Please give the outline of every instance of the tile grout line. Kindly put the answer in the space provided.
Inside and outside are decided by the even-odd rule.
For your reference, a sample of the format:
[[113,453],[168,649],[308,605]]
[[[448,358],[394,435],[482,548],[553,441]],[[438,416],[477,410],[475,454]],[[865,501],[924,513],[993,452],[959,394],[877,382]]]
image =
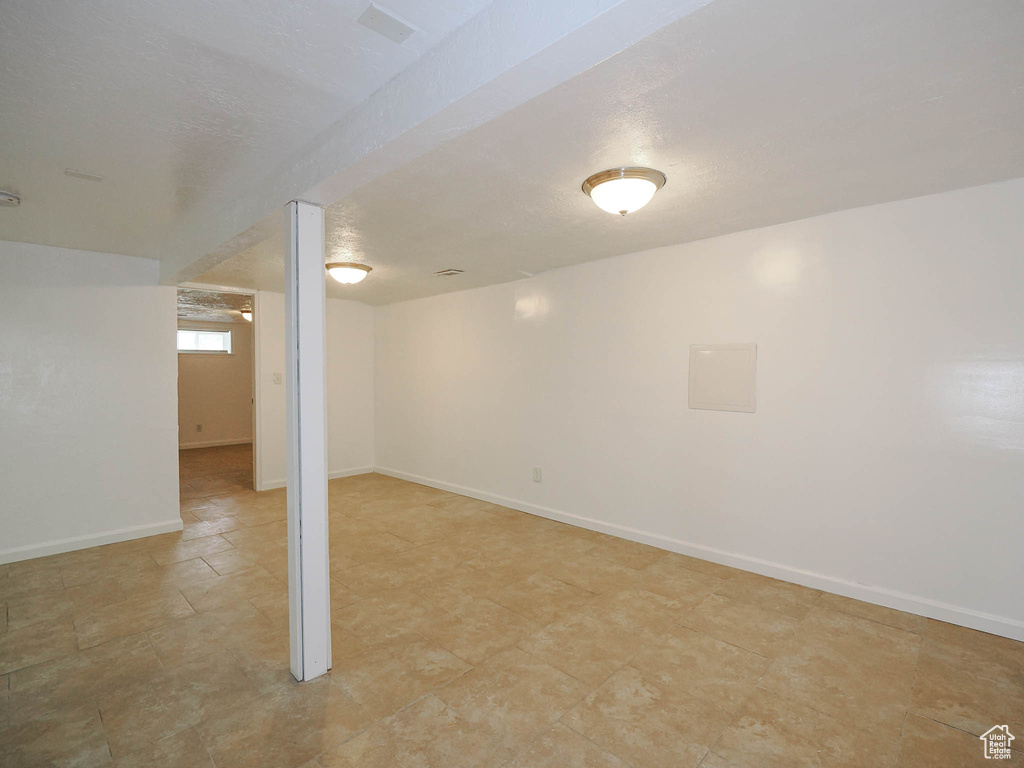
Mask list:
[[758,690],[761,682],[778,660],[774,658],[770,658],[769,662],[764,671],[758,678],[737,707],[722,730],[718,735],[714,741],[708,748],[698,765],[702,766],[707,757],[713,753],[715,748],[722,738],[739,716],[744,706],[756,690]]

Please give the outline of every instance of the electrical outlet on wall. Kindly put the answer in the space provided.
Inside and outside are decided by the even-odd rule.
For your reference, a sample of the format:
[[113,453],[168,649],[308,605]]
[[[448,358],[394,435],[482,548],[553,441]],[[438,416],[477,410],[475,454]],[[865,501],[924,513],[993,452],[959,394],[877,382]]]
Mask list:
[[542,483],[542,471],[540,467],[533,467],[532,474],[533,482],[538,483]]
[[203,430],[203,425],[201,424],[196,424],[196,432],[200,434]]
[[283,374],[276,371],[273,375],[273,385],[283,385]]

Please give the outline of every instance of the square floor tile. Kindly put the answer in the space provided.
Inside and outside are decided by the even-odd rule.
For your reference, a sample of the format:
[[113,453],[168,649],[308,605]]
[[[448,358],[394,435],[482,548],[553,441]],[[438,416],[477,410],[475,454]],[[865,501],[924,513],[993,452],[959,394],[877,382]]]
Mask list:
[[402,766],[421,768],[452,768],[456,766],[472,766],[476,768],[497,768],[509,760],[509,753],[493,742],[484,730],[467,722],[432,694],[424,698],[393,716],[375,725],[336,748],[320,756],[319,760],[322,768],[395,768]]
[[564,724],[602,748],[630,764],[646,766],[677,766],[681,768],[696,768],[729,721],[729,715],[724,710],[686,693],[661,686],[632,667],[626,667],[613,675],[563,719]]
[[704,764],[710,768],[790,768],[794,766],[828,766],[832,768],[887,768],[893,765],[897,750],[897,744],[799,703],[776,695],[759,688],[744,704],[712,748],[713,755]]
[[919,635],[848,615],[814,608],[795,633],[794,637],[761,681],[761,686],[780,695],[800,702],[892,741],[897,741],[910,704],[921,641]]

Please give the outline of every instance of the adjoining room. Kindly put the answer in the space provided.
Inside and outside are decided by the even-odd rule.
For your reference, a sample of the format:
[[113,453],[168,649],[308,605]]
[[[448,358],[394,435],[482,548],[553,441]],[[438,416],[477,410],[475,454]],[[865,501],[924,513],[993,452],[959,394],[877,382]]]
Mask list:
[[183,288],[177,291],[178,412],[180,499],[187,500],[233,490],[254,490],[254,380],[253,295],[239,292],[211,291]]
[[947,768],[1024,763],[1024,257],[1024,5],[1003,0],[578,2],[507,0],[273,3],[10,0],[0,11],[0,714],[0,764],[5,768]]

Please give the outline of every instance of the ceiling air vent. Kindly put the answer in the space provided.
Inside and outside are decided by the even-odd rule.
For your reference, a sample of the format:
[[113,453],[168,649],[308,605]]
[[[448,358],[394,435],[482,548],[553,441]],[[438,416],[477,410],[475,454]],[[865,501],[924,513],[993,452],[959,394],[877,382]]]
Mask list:
[[105,177],[69,168],[64,171],[65,175],[86,180],[98,182],[102,182]]
[[435,272],[434,275],[437,276],[447,277],[460,275],[464,273],[464,270],[454,268],[450,268]]
[[416,30],[387,11],[372,3],[359,18],[357,22],[398,44],[404,43]]

